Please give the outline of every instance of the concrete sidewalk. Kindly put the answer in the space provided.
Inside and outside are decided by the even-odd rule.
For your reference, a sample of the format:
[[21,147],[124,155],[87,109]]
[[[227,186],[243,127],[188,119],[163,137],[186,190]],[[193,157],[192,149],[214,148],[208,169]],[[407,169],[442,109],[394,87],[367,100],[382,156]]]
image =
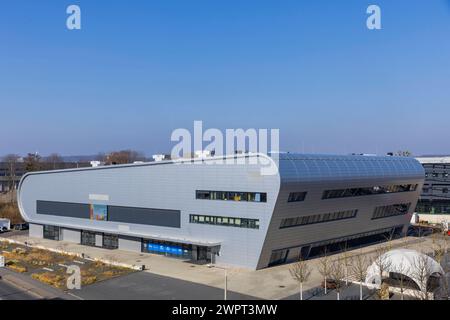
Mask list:
[[[20,242],[27,242],[31,245],[61,250],[77,254],[83,254],[87,257],[117,262],[135,266],[146,265],[146,271],[154,274],[219,288],[224,288],[224,272],[223,268],[227,268],[228,280],[228,290],[242,294],[263,299],[282,299],[297,294],[298,290],[298,285],[291,276],[289,271],[290,265],[283,265],[255,271],[225,266],[218,268],[195,264],[185,261],[147,253],[137,253],[118,250],[109,250],[101,248],[84,246],[66,242],[31,238],[21,235],[9,237]],[[401,247],[408,247],[416,249],[430,247],[431,239],[423,238],[412,238],[408,237],[391,241],[392,248]],[[306,290],[319,286],[322,280],[318,270],[318,259],[310,259],[309,263],[312,270],[311,276],[308,282],[303,285]],[[378,244],[347,252],[351,254],[373,254],[378,246]],[[342,254],[334,254],[331,259],[336,259]]]

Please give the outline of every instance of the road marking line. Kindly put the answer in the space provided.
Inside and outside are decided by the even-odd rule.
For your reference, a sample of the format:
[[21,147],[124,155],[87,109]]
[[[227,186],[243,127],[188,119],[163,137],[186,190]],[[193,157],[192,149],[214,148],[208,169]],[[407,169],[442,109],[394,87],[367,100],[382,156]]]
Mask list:
[[67,292],[67,294],[72,296],[80,300],[84,300],[84,299],[76,295],[71,293],[72,292]]

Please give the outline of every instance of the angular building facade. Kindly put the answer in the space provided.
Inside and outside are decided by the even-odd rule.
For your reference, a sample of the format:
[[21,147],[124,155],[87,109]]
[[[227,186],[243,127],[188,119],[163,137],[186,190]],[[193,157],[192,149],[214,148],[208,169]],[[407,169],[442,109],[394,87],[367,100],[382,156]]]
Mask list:
[[425,179],[423,187],[416,209],[417,213],[419,214],[420,220],[425,220],[433,223],[450,222],[450,157],[446,157],[423,157],[415,158],[423,165],[425,172]]
[[[319,255],[325,250],[332,252],[346,246],[356,246],[405,233],[415,207],[424,179],[424,168],[414,158],[394,157],[282,154],[272,157],[262,154],[243,154],[226,157],[210,157],[199,159],[183,159],[127,165],[122,165],[28,173],[22,179],[19,186],[18,203],[23,218],[30,223],[30,236],[79,243],[86,245],[166,255],[189,260],[196,260],[258,269]],[[271,174],[263,173],[268,165],[278,169]]]

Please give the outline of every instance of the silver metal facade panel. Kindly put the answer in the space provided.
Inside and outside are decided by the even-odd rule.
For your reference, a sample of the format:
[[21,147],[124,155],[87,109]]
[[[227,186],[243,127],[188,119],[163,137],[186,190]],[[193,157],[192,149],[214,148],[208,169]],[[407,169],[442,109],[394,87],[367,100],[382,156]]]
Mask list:
[[62,240],[65,241],[79,244],[81,241],[81,233],[79,230],[63,229],[62,230]]
[[38,224],[31,224],[30,222],[29,227],[29,236],[31,237],[38,238],[42,239],[43,237],[43,226]]
[[96,234],[95,237],[95,246],[99,247],[103,247],[103,235],[101,234]]
[[142,244],[141,245],[141,240],[137,238],[135,238],[120,236],[118,240],[119,249],[121,250],[128,251],[137,252],[141,252],[141,248]]

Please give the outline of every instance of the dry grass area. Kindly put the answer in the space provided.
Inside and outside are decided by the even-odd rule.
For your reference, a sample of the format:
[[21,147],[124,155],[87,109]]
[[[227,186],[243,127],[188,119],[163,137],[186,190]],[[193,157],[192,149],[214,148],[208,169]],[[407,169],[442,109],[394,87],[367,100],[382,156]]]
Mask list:
[[76,265],[80,268],[81,274],[81,285],[89,285],[93,283],[128,274],[135,271],[127,268],[108,265],[99,261],[93,261],[64,254],[57,253],[42,249],[26,247],[21,245],[11,244],[5,241],[0,241],[0,252],[5,258],[7,268],[17,272],[26,273],[30,274],[32,278],[57,288],[64,289],[66,285],[67,278],[70,276],[67,272],[67,266],[72,265]]
[[21,216],[17,205],[17,200],[16,202],[15,197],[14,195],[14,200],[10,201],[12,199],[10,194],[2,194],[0,200],[0,218],[6,218],[10,220],[11,224],[15,224],[22,223],[24,222]]

